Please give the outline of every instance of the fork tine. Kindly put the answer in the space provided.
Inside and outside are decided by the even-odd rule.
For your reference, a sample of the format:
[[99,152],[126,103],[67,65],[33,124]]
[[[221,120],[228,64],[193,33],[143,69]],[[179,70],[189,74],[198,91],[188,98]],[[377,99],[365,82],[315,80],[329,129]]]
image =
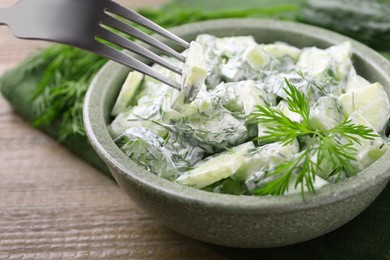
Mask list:
[[185,57],[173,49],[147,34],[113,17],[109,15],[105,15],[102,20],[102,24],[103,24],[116,29],[122,32],[132,36],[146,43],[163,51],[173,57],[182,62],[185,62]]
[[114,48],[99,42],[96,42],[94,52],[102,56],[110,59],[122,64],[142,73],[147,75],[168,85],[180,91],[181,87],[179,83],[169,78],[158,72],[149,66],[126,54]]
[[97,31],[96,37],[97,37],[110,42],[118,45],[128,50],[138,54],[144,57],[149,59],[154,62],[159,64],[164,67],[180,75],[182,74],[182,70],[178,67],[169,62],[165,59],[161,57],[149,50],[121,36],[102,27],[100,27],[98,33]]
[[171,40],[187,49],[188,47],[189,49],[189,43],[165,29],[156,24],[135,12],[120,5],[115,2],[111,1],[110,0],[106,8],[106,11],[120,16],[130,21],[134,22],[143,26]]

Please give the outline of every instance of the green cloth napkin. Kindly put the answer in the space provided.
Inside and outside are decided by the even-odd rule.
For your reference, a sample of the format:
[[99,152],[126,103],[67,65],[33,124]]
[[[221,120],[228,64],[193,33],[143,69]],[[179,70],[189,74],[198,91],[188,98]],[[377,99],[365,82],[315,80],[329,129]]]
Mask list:
[[[222,255],[233,259],[269,259],[390,259],[390,185],[381,194],[363,213],[347,224],[335,231],[314,240],[291,246],[269,249],[238,249],[215,246],[211,246]],[[20,70],[19,66],[3,75],[0,81],[1,92],[14,107],[17,112],[31,123],[36,117],[32,111],[32,96],[35,88],[42,74],[39,70],[27,77]],[[299,0],[288,1],[284,0],[241,0],[238,5],[236,0],[199,0],[195,1],[189,0],[178,0],[172,1],[179,8],[195,8],[212,13],[211,17],[219,11],[239,7],[239,9],[257,8],[264,7],[271,8],[277,5],[303,2]],[[64,140],[64,144],[76,154],[91,164],[102,170],[103,172],[108,173],[107,168],[94,151],[88,142],[85,136],[75,135]],[[58,140],[58,126],[53,125],[41,128]],[[290,8],[281,17],[287,19],[294,16],[295,8]],[[190,20],[190,16],[181,18]],[[173,19],[172,24],[178,22]]]
[[[27,78],[24,73],[20,71],[20,66],[19,66],[5,73],[0,79],[0,89],[2,94],[13,106],[18,113],[28,121],[32,123],[37,118],[32,109],[32,97],[43,72],[38,70],[28,74]],[[75,135],[71,135],[62,142],[62,144],[69,148],[74,153],[78,156],[99,169],[107,175],[111,176],[107,167],[93,149],[86,137],[87,136]],[[56,139],[59,138],[57,125],[41,126],[40,128],[44,131]]]

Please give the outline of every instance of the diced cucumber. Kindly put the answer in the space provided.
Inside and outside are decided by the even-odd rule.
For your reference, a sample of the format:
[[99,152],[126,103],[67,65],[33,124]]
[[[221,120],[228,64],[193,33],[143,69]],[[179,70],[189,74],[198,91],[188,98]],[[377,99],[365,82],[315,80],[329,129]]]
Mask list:
[[172,179],[177,175],[177,171],[175,165],[171,159],[172,155],[168,150],[163,147],[163,139],[151,131],[141,127],[128,128],[122,135],[115,139],[115,141],[123,152],[130,158],[142,166],[147,170],[167,179]]
[[281,58],[285,56],[288,56],[296,60],[298,59],[301,53],[301,50],[295,47],[283,42],[277,42],[273,44],[265,44],[264,46],[264,50],[274,56],[278,58]]
[[296,122],[300,122],[303,120],[301,115],[300,115],[297,113],[293,112],[289,109],[288,104],[286,101],[283,100],[279,102],[279,104],[275,107],[279,110],[287,117],[292,121]]
[[164,125],[173,132],[194,145],[203,148],[208,153],[214,153],[222,151],[229,147],[231,147],[243,143],[248,137],[248,130],[245,125],[245,121],[235,118],[231,113],[231,112],[221,107],[202,113],[196,113],[188,117],[183,117],[176,120],[171,120],[171,124]]
[[221,105],[225,108],[232,112],[243,113],[243,105],[238,99],[239,92],[240,90],[239,83],[233,82],[229,83],[225,83],[223,82],[218,85],[215,88],[211,93],[213,98],[215,99],[215,102]]
[[244,161],[244,156],[249,150],[254,148],[253,142],[249,142],[235,147],[229,150],[219,154],[209,157],[195,166],[195,168],[185,173],[176,179],[177,182],[183,184],[197,188],[202,188],[207,186],[220,180],[228,177],[232,175],[243,165]]
[[264,67],[270,62],[270,55],[263,50],[261,46],[257,44],[253,37],[248,36],[217,38],[209,35],[199,35],[196,40],[204,48],[208,73],[206,80],[207,89],[212,89],[222,81],[227,82],[232,82],[247,79],[257,79],[260,69]]
[[[297,194],[302,192],[302,189],[301,184],[300,184],[295,187],[296,180],[298,176],[295,174],[293,174],[290,179],[288,188],[287,189],[285,193],[285,195],[293,194]],[[321,188],[329,184],[329,182],[328,182],[320,177],[321,176],[315,176],[314,180],[313,181],[313,185],[316,191],[317,190]],[[308,192],[307,184],[305,182],[303,190],[304,192]]]
[[374,83],[357,89],[354,89],[344,94],[339,97],[339,102],[346,118],[356,111],[360,113],[373,127],[379,133],[384,127],[389,119],[390,115],[390,104],[389,99],[382,85],[378,83]]
[[244,162],[242,166],[235,175],[236,178],[243,180],[247,180],[247,184],[248,186],[250,182],[254,181],[254,175],[258,172],[266,170],[271,170],[282,163],[292,159],[295,154],[299,152],[299,146],[297,141],[295,141],[291,144],[283,145],[277,142],[264,145],[251,150],[249,153],[245,154],[244,158]]
[[246,81],[240,89],[238,89],[238,101],[242,103],[244,114],[244,115],[248,115],[256,109],[254,108],[258,105],[263,105],[264,107],[266,99],[268,99],[269,95],[264,90],[257,88],[254,82],[252,81]]
[[297,65],[298,69],[300,69],[308,72],[308,74],[319,80],[324,80],[327,74],[327,70],[335,70],[335,69],[332,63],[333,60],[331,55],[325,50],[316,48],[315,46],[311,48],[307,48],[303,50],[298,61]]
[[144,75],[143,74],[136,71],[131,71],[128,75],[121,89],[117,99],[112,110],[111,114],[112,116],[116,116],[120,113],[125,111],[129,103],[134,96],[142,81],[144,77]]
[[[165,112],[169,109],[171,96],[173,89],[167,86],[160,83],[160,89],[157,89],[153,92],[147,95],[144,95],[138,100],[138,104],[127,111],[120,113],[109,126],[109,130],[113,138],[114,138],[121,134],[128,128],[139,126],[146,128],[163,137],[166,136],[168,131],[164,128],[151,121],[160,121]],[[145,82],[149,86],[142,93],[151,91],[154,87],[153,83],[150,82],[148,78],[145,78]]]
[[303,74],[298,73],[295,71],[286,73],[283,72],[274,74],[272,73],[264,79],[263,84],[264,89],[268,92],[274,94],[284,100],[288,98],[285,90],[287,87],[286,80],[292,84],[308,98],[310,105],[312,105],[322,96],[329,94],[340,95],[341,93],[338,87],[328,82],[323,82],[317,79],[310,75],[306,72],[301,71]]
[[172,160],[175,164],[177,169],[180,171],[186,171],[195,164],[203,159],[205,151],[201,148],[193,145],[186,140],[184,140],[175,134],[170,132],[168,136],[164,141],[164,147],[171,152],[172,156]]
[[110,134],[113,138],[116,138],[123,133],[126,129],[134,127],[142,127],[147,129],[157,134],[162,137],[164,137],[168,134],[168,130],[156,124],[149,120],[145,120],[135,117],[131,110],[130,111],[124,112],[118,115],[114,120],[108,127]]
[[318,100],[311,109],[310,113],[309,120],[311,124],[314,128],[326,131],[331,129],[343,122],[344,118],[343,113],[336,97],[330,96],[325,96],[318,99]]
[[212,47],[221,55],[229,57],[237,56],[240,52],[241,54],[250,46],[258,45],[252,36],[239,36],[237,37],[232,37],[216,38],[215,41],[215,46]]
[[243,55],[244,57],[244,61],[245,61],[250,65],[252,69],[257,70],[259,70],[269,63],[271,58],[270,57],[260,46],[260,45],[255,44],[257,45],[250,46],[246,49]]
[[245,75],[250,67],[248,64],[244,64],[244,62],[240,56],[240,58],[236,57],[228,60],[225,64],[221,64],[220,66],[222,81],[230,82],[234,82],[242,80],[246,79]]
[[200,34],[196,37],[195,42],[196,42],[200,44],[203,48],[203,49],[207,50],[210,45],[214,45],[215,42],[217,38],[215,36],[208,34]]
[[[357,152],[356,161],[352,161],[353,165],[358,169],[356,170],[361,170],[372,164],[372,163],[380,158],[389,148],[387,143],[379,135],[372,140],[370,140],[359,137],[360,143],[355,143],[354,146]],[[353,112],[348,118],[352,123],[357,124],[364,125],[373,128],[372,126],[366,118],[358,112]]]
[[211,35],[205,34],[200,34],[202,35],[198,35],[195,41],[201,45],[203,47],[205,55],[205,58],[208,74],[206,78],[206,83],[207,87],[211,89],[218,85],[221,80],[221,72],[219,66],[220,63],[222,59],[221,53],[214,48],[216,44],[216,37]]
[[[145,78],[143,86],[142,96],[151,95],[157,95],[162,92],[166,93],[167,89],[171,89],[171,87],[165,84],[160,81],[149,76],[145,76]],[[182,78],[180,75],[156,63],[151,66],[155,71],[156,71],[166,77],[172,79],[172,80],[177,82],[181,82]],[[166,57],[164,56],[163,58],[170,63],[175,66],[180,67],[182,66],[182,63],[176,59],[172,57]]]
[[[275,146],[276,150],[269,154],[274,158],[272,165],[268,165],[268,162],[264,159],[259,158],[262,163],[263,167],[254,167],[250,174],[247,177],[245,183],[248,189],[249,190],[253,190],[261,186],[274,179],[274,177],[270,176],[266,176],[266,172],[270,169],[272,170],[274,167],[294,158],[294,156],[298,156],[298,141],[293,144],[284,147],[279,144],[279,147]],[[295,188],[295,184],[297,176],[294,172],[290,178],[288,189],[285,194],[292,194],[301,192],[301,186],[299,185]],[[316,175],[314,182],[313,182],[316,189],[329,183],[321,177]],[[274,155],[273,154],[282,152],[279,157]],[[306,186],[303,191],[309,191]],[[289,148],[294,150],[292,152],[287,149]],[[260,154],[256,156],[262,155],[260,150]],[[271,144],[277,144],[276,142]],[[239,174],[235,174],[235,176]]]
[[335,62],[335,75],[337,80],[344,80],[347,78],[348,74],[351,69],[352,65],[351,56],[352,56],[351,43],[349,42],[344,42],[344,43],[337,45],[331,47],[326,50],[332,57]]
[[183,73],[182,93],[183,91],[185,98],[184,102],[189,103],[195,99],[202,86],[205,82],[207,75],[207,70],[204,51],[201,45],[193,41],[191,43],[187,53],[187,58],[184,64]]
[[256,82],[249,80],[244,81],[235,82],[227,83],[222,83],[217,86],[212,94],[215,99],[217,99],[217,102],[229,110],[233,112],[239,112],[245,115],[249,114],[254,110],[256,105],[265,105],[265,101],[271,103],[275,102],[276,97],[262,89],[257,86]]
[[350,58],[352,54],[351,49],[351,44],[348,42],[346,42],[341,44],[333,46],[325,50],[314,47],[304,49],[300,56],[297,64],[298,68],[306,71],[315,78],[319,80],[326,80],[326,78],[333,77],[337,80],[341,81],[346,79],[349,72],[352,66],[352,63]]
[[353,91],[353,90],[361,88],[366,86],[370,84],[367,80],[360,76],[356,74],[354,74],[349,77],[349,78],[346,85],[346,92]]
[[165,118],[167,119],[176,119],[186,117],[190,117],[195,114],[201,113],[205,113],[209,111],[214,110],[214,105],[211,95],[207,92],[205,84],[203,85],[200,90],[196,98],[190,103],[185,103],[185,93],[181,91],[173,90],[172,91],[170,108],[176,112],[171,111],[167,113],[172,115]]

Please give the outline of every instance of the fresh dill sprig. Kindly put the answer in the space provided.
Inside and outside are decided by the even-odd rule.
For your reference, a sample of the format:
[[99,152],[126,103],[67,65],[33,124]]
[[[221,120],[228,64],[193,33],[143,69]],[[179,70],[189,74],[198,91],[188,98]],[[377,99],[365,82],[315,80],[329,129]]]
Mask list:
[[289,110],[298,114],[303,118],[300,122],[293,121],[283,114],[279,109],[272,107],[268,104],[264,106],[257,106],[255,111],[248,116],[248,123],[267,123],[270,125],[261,137],[255,138],[262,143],[279,142],[284,145],[292,144],[296,138],[304,136],[309,139],[305,146],[292,160],[283,163],[268,171],[264,177],[272,179],[261,187],[253,191],[254,194],[261,195],[283,195],[288,189],[292,180],[292,176],[296,175],[294,186],[296,189],[299,185],[303,196],[306,187],[309,192],[315,192],[314,183],[317,173],[325,167],[329,167],[332,175],[336,175],[336,181],[343,172],[348,176],[356,175],[356,171],[351,162],[355,160],[357,151],[354,145],[356,143],[360,144],[361,138],[371,140],[378,135],[373,130],[367,126],[354,124],[349,120],[344,121],[330,130],[324,130],[318,129],[312,126],[309,119],[310,113],[309,102],[305,95],[286,79],[286,83],[287,87],[284,89],[288,97],[287,100]]
[[256,106],[256,110],[251,113],[248,118],[248,123],[251,124],[259,122],[273,124],[265,132],[264,136],[255,139],[263,143],[280,142],[284,145],[291,144],[299,136],[312,132],[312,128],[309,122],[309,118],[310,106],[308,101],[304,94],[300,91],[286,79],[285,81],[288,87],[285,90],[288,97],[287,101],[288,103],[288,108],[292,111],[302,116],[304,122],[298,123],[293,121],[285,115],[278,109],[270,106],[267,102],[265,106]]
[[90,82],[96,73],[107,60],[93,54],[67,46],[57,45],[52,45],[43,51],[42,53],[27,61],[25,67],[28,70],[32,70],[44,60],[47,62],[41,80],[35,90],[33,98],[33,109],[37,116],[37,118],[34,123],[37,126],[59,123],[59,139],[62,140],[70,135],[75,134],[84,135],[84,129],[82,121],[82,110],[85,94],[88,88]]

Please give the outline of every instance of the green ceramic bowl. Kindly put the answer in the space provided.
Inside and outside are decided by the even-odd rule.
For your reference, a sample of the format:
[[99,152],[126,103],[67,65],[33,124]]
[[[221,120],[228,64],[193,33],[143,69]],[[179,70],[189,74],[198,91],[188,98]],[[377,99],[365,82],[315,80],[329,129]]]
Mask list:
[[[84,109],[84,121],[88,137],[95,150],[108,166],[119,185],[139,206],[166,226],[182,234],[200,240],[224,246],[261,248],[282,246],[304,241],[320,236],[337,228],[354,218],[372,202],[385,187],[390,177],[390,153],[386,153],[382,158],[356,176],[342,182],[322,188],[315,194],[307,195],[304,202],[300,194],[284,196],[266,197],[226,195],[207,192],[187,187],[168,181],[148,172],[126,157],[111,139],[107,127],[111,120],[110,111],[118,94],[120,87],[130,69],[110,61],[100,71],[91,85],[86,98]],[[175,34],[189,41],[194,39],[198,34],[205,33],[221,36],[253,35],[257,42],[270,43],[276,41],[283,41],[298,47],[313,46],[324,48],[345,41],[352,42],[354,64],[359,74],[373,82],[378,80],[385,88],[390,96],[390,63],[375,52],[364,45],[335,33],[314,27],[295,23],[253,19],[226,19],[190,24],[172,29]]]

